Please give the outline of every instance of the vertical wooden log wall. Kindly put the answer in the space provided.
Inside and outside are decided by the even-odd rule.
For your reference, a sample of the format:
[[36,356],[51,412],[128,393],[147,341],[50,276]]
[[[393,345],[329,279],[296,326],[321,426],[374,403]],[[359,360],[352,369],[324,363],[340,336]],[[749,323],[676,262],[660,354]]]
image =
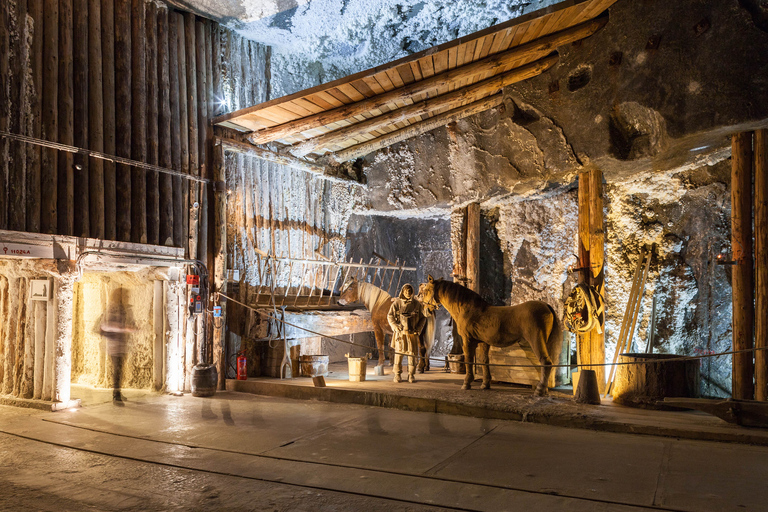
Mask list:
[[[47,140],[86,148],[209,178],[213,131],[209,121],[215,113],[214,95],[224,96],[222,74],[228,64],[221,60],[222,38],[235,37],[215,23],[144,0],[18,0],[0,3],[0,120],[0,129]],[[208,260],[208,233],[213,214],[207,203],[213,198],[211,189],[193,183],[191,196],[188,181],[151,171],[0,138],[0,229],[80,236],[186,247],[192,257]],[[237,67],[250,79],[251,65]],[[259,46],[237,39],[245,49]],[[260,96],[248,89],[248,97]]]
[[[731,247],[734,259],[737,263],[732,268],[733,324],[733,350],[747,350],[753,348],[754,320],[752,234],[752,167],[753,155],[752,146],[753,132],[745,132],[733,135],[732,140],[731,205],[732,217],[732,235]],[[753,399],[753,354],[748,352],[733,355],[732,384],[732,397],[738,399]]]

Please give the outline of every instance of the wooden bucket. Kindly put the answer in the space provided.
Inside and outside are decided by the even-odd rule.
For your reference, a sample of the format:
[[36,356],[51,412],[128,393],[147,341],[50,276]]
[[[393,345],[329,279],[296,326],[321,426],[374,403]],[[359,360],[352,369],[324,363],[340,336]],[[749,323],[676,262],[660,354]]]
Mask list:
[[449,366],[451,373],[466,374],[466,370],[465,366],[463,362],[464,357],[463,354],[450,354],[446,357],[448,357]]
[[325,376],[328,374],[329,356],[327,355],[301,355],[299,358],[302,376],[313,377]]
[[350,357],[349,354],[345,354],[348,359],[349,375],[349,381],[356,382],[361,382],[366,380],[367,361],[367,357]]
[[621,354],[618,361],[622,363],[643,363],[618,365],[614,386],[612,392],[614,402],[629,406],[655,409],[668,407],[655,405],[657,401],[662,401],[666,397],[688,397],[695,398],[700,396],[700,361],[695,359],[672,361],[665,360],[681,357],[673,354],[656,354],[626,353]]

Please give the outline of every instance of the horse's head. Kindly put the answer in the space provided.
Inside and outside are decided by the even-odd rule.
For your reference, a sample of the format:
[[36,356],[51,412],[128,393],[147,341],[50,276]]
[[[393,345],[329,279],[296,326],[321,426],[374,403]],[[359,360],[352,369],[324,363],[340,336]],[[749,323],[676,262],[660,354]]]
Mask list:
[[425,305],[429,309],[434,311],[441,305],[435,296],[435,281],[431,275],[428,275],[428,282],[420,284],[418,297],[421,303]]
[[351,303],[358,302],[359,298],[358,291],[358,281],[354,278],[349,278],[340,289],[340,295],[337,301],[339,304],[344,305]]

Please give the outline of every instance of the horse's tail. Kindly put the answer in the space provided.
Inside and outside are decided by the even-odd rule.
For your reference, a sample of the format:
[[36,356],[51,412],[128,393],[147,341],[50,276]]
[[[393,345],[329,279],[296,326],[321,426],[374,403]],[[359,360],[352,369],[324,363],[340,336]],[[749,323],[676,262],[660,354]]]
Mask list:
[[552,315],[552,326],[547,341],[547,351],[553,364],[559,364],[561,349],[562,351],[562,328],[557,314],[552,306],[548,304],[548,306]]

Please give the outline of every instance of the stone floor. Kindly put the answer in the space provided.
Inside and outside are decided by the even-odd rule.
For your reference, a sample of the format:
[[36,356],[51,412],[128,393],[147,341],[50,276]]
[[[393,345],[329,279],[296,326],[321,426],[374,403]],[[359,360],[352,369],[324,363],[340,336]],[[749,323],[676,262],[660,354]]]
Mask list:
[[[332,511],[511,510],[540,511],[764,511],[768,496],[763,476],[768,473],[768,447],[568,428],[525,422],[286,398],[225,391],[210,398],[162,395],[127,389],[128,401],[120,406],[112,405],[108,391],[75,388],[83,406],[54,413],[0,405],[0,510],[202,510]],[[526,395],[528,391],[500,388],[494,392],[505,396]],[[422,388],[443,386],[424,377]]]
[[482,418],[513,420],[557,426],[625,433],[655,435],[688,439],[743,443],[768,446],[768,429],[746,428],[726,422],[714,416],[696,411],[663,411],[632,408],[614,404],[609,397],[603,398],[600,406],[578,404],[573,399],[571,389],[552,390],[547,398],[533,397],[531,387],[494,382],[491,390],[481,390],[479,380],[474,383],[471,390],[460,390],[464,375],[445,373],[439,367],[417,376],[417,382],[412,384],[406,382],[396,383],[392,382],[392,366],[385,366],[385,376],[376,376],[372,367],[368,366],[365,382],[350,382],[347,363],[335,363],[330,365],[325,388],[313,387],[312,379],[305,377],[289,379],[259,378],[242,381],[227,380],[227,388],[231,390],[276,397],[376,406],[423,412],[433,412]]

